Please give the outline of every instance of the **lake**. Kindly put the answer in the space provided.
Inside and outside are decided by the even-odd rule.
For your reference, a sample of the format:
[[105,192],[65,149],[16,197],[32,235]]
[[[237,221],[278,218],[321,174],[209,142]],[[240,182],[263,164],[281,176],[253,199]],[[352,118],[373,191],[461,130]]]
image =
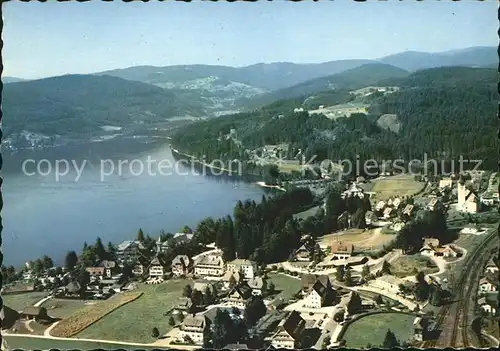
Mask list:
[[[162,229],[168,232],[177,232],[186,224],[194,228],[199,221],[208,216],[216,218],[232,213],[235,203],[239,200],[251,199],[259,202],[264,192],[258,185],[244,182],[235,177],[196,174],[191,168],[184,165],[176,165],[170,149],[164,139],[138,138],[117,138],[100,142],[78,144],[40,151],[23,151],[12,155],[3,153],[4,159],[2,174],[4,179],[2,187],[4,204],[2,212],[4,264],[19,266],[25,262],[47,254],[58,264],[63,264],[65,253],[69,250],[81,250],[84,242],[93,243],[99,235],[105,244],[110,241],[116,244],[124,240],[134,239],[140,227],[145,233],[157,237]],[[68,173],[60,176],[56,176],[55,167],[59,159],[59,174]],[[25,172],[22,166],[24,160],[31,160],[25,164]],[[142,164],[143,172],[139,172]]]

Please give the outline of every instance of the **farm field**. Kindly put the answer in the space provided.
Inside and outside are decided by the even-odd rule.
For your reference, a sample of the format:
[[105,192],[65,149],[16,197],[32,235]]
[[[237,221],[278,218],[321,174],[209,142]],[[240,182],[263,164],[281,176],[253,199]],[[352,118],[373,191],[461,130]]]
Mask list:
[[4,336],[10,349],[18,349],[29,350],[40,349],[47,350],[51,349],[70,350],[83,350],[110,349],[119,350],[117,349],[126,350],[135,350],[139,349],[146,350],[152,350],[156,348],[152,347],[138,346],[100,342],[95,342],[79,340],[61,340],[45,338],[37,338],[21,336]]
[[398,258],[391,263],[391,273],[396,276],[399,277],[413,276],[420,271],[424,272],[424,274],[428,274],[437,272],[440,270],[431,259],[425,256],[418,254],[412,255],[405,255]]
[[351,229],[326,235],[320,238],[320,245],[331,245],[333,241],[340,241],[344,243],[349,243],[354,245],[354,251],[361,249],[373,249],[380,248],[384,245],[392,241],[395,237],[395,236],[388,234],[383,234],[380,227],[373,229],[368,229],[364,231],[361,229]]
[[372,198],[372,202],[382,200],[387,200],[392,197],[399,196],[399,197],[410,196],[422,190],[426,183],[417,181],[410,175],[398,175],[387,177],[374,179],[371,183],[367,184],[363,187],[366,191],[370,191],[375,193]]
[[69,317],[78,310],[90,305],[97,303],[97,301],[89,301],[74,299],[59,299],[50,299],[45,301],[41,306],[46,308],[48,315],[55,318],[59,318],[63,319]]
[[[173,327],[168,324],[169,319],[165,314],[176,304],[178,299],[182,294],[183,287],[191,281],[186,280],[171,280],[162,284],[154,285],[141,285],[133,292],[142,292],[143,296],[113,311],[76,335],[79,338],[117,340],[129,342],[148,343],[155,341],[151,334],[152,328],[157,327],[162,335],[168,332]],[[131,329],[135,332],[130,333]]]
[[29,293],[14,294],[4,295],[2,296],[3,304],[17,311],[22,311],[25,307],[32,306],[43,298],[49,294],[46,292],[27,292]]
[[269,278],[268,283],[273,282],[276,290],[281,292],[274,298],[282,297],[284,301],[287,301],[298,292],[301,288],[301,279],[293,278],[283,274],[276,274],[272,273],[268,275]]
[[363,317],[349,325],[343,337],[346,341],[346,348],[363,348],[371,346],[372,347],[381,347],[386,333],[388,329],[394,332],[400,344],[411,339],[413,331],[412,325],[415,318],[414,316],[400,313],[381,313]]
[[[118,308],[141,297],[142,292],[128,292],[113,296],[107,300],[103,301],[98,301],[93,305],[86,306],[85,308],[79,309],[69,317],[62,320],[51,331],[51,335],[58,337],[70,337],[75,335],[81,331],[87,328]],[[106,337],[101,337],[95,339],[106,339]]]

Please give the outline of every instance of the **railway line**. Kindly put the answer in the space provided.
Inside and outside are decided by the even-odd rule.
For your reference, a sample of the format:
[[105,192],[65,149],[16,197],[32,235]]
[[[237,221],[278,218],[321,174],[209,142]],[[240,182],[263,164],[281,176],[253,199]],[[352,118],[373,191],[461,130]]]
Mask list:
[[[471,343],[469,336],[469,330],[470,326],[469,315],[471,304],[473,311],[475,304],[475,293],[477,290],[477,282],[485,262],[490,254],[485,255],[485,251],[489,253],[497,244],[496,242],[498,230],[495,230],[483,241],[474,250],[466,261],[464,268],[457,283],[454,287],[455,293],[452,298],[457,303],[451,303],[441,307],[435,319],[434,329],[442,329],[438,339],[431,340],[423,342],[421,348],[446,347],[469,347]],[[461,334],[461,345],[459,345],[459,334]]]

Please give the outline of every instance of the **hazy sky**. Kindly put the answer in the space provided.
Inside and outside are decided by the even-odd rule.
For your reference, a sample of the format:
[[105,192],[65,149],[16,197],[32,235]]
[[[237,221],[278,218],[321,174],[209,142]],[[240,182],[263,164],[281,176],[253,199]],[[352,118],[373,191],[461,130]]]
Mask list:
[[494,46],[498,44],[497,2],[493,0],[478,1],[468,0],[457,2],[428,0],[421,2],[409,1],[372,1],[365,3],[344,0],[294,3],[281,0],[254,3],[195,1],[187,3],[170,1],[166,2],[133,3],[92,1],[88,3],[69,2],[65,3],[11,2],[3,4],[4,30],[3,34],[4,46],[3,50],[4,76],[35,78],[72,73],[88,73],[137,65],[152,65],[159,66],[200,63],[239,66],[263,62],[284,61],[302,63],[354,58],[372,59],[407,50],[435,52],[472,46]]

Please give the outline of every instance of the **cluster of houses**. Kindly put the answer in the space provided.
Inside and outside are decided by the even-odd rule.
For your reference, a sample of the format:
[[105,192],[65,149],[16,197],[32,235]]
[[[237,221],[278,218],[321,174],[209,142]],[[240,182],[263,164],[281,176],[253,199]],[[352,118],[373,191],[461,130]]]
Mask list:
[[441,257],[450,258],[456,258],[462,256],[462,252],[457,248],[453,245],[449,245],[441,246],[439,239],[435,238],[423,238],[423,245],[421,249],[420,248],[420,253],[425,256]]
[[481,311],[487,315],[496,316],[498,312],[498,280],[499,268],[497,262],[492,258],[491,257],[484,268],[484,277],[480,278],[478,289],[478,299],[477,304]]

